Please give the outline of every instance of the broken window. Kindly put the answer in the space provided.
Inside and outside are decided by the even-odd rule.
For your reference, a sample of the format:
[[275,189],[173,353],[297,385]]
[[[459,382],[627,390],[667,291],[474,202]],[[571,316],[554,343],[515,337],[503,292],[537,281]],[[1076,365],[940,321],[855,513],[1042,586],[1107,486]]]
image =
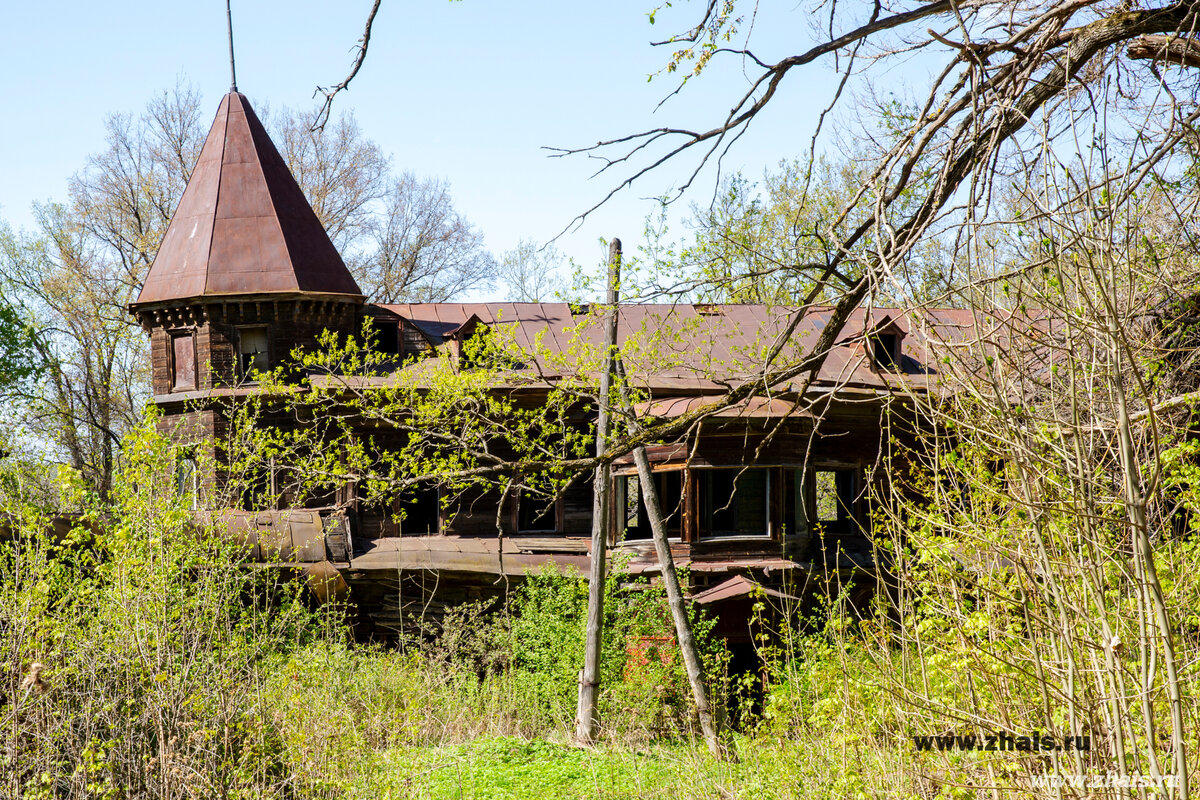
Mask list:
[[440,514],[439,495],[437,488],[425,488],[414,490],[398,498],[395,504],[400,536],[418,536],[437,535],[440,531],[439,518]]
[[748,536],[767,536],[770,532],[770,470],[761,468],[751,469],[718,469],[697,471],[698,505],[701,535],[715,537]]
[[558,528],[557,521],[557,501],[539,497],[525,493],[519,493],[517,497],[517,516],[516,529],[517,533],[557,532]]
[[193,390],[197,388],[196,369],[195,338],[192,332],[171,334],[172,379],[171,390],[176,391]]
[[856,470],[851,469],[819,469],[812,472],[813,490],[813,521],[828,533],[851,533],[857,531],[857,521],[855,511],[857,492]]
[[[617,540],[631,541],[652,539],[652,531],[639,475],[626,475],[615,478]],[[654,479],[668,537],[680,538],[683,504],[682,471],[654,472]]]
[[890,332],[876,333],[869,338],[870,354],[876,369],[883,371],[894,371],[899,369],[901,364],[900,343],[900,334],[894,331]]
[[239,376],[243,379],[248,379],[254,372],[265,373],[270,369],[270,362],[268,352],[268,336],[266,327],[239,328],[238,335],[239,359]]

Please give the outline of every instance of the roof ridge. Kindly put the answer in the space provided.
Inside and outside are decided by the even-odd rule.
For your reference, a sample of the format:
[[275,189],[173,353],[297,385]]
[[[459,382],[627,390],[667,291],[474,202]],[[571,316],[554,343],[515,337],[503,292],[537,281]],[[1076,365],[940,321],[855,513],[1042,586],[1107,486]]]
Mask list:
[[[246,117],[247,126],[251,132],[250,142],[255,154],[255,165],[266,189],[271,206],[274,225],[278,231],[289,259],[294,264],[295,257],[289,238],[284,230],[280,217],[279,199],[276,195],[274,184],[268,179],[263,164],[263,153],[255,139],[253,127],[250,123],[251,110],[248,101],[244,103],[238,102],[242,107],[242,112]],[[292,271],[297,290],[301,289],[299,278],[294,269]],[[282,155],[275,147],[275,154],[282,159]],[[255,113],[254,118],[262,125]],[[245,99],[241,93],[237,93],[240,98]],[[296,183],[299,189],[298,181]]]
[[[228,143],[229,111],[226,107],[221,134],[220,153],[219,163],[224,163],[225,149]],[[214,213],[208,226],[208,244],[206,248],[206,261],[211,258],[212,244],[215,235],[216,223],[216,214]],[[221,181],[217,179],[214,200],[214,209],[220,206],[221,190]],[[208,293],[211,273],[208,269],[205,269],[203,293]],[[222,105],[228,104],[230,95],[227,94],[222,100]],[[218,119],[222,118],[220,105],[218,111]],[[182,205],[182,193],[180,202]]]

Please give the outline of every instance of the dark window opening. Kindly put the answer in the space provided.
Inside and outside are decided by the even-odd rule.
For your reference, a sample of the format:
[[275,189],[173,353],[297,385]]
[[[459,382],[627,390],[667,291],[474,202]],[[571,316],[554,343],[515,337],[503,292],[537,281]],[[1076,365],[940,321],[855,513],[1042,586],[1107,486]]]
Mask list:
[[437,535],[440,531],[439,518],[440,514],[439,495],[437,488],[427,488],[413,491],[400,497],[395,503],[399,532],[403,536],[418,536]]
[[784,469],[783,474],[783,535],[805,534],[809,528],[805,492],[804,471],[797,469]]
[[767,536],[770,532],[770,469],[718,469],[698,471],[697,478],[699,495],[698,500],[701,534],[714,537],[747,536]]
[[263,327],[238,329],[239,362],[239,376],[244,379],[248,378],[255,372],[264,373],[270,370],[267,329]]
[[190,333],[173,334],[171,338],[172,370],[172,391],[193,390],[197,388],[196,371],[195,339],[194,334]]
[[387,354],[400,354],[400,337],[399,326],[397,322],[382,320],[374,320],[376,335],[375,348],[377,352]]
[[898,352],[899,336],[894,333],[882,333],[874,335],[872,343],[873,349],[873,357],[875,364],[879,369],[890,370],[895,369],[898,365]]
[[517,526],[517,533],[547,532],[556,532],[558,528],[557,521],[557,501],[527,494],[518,494],[517,499]]
[[825,533],[845,534],[858,532],[858,524],[855,509],[857,493],[855,470],[841,469],[843,470],[817,470],[812,473],[813,483],[813,520]]
[[[629,541],[651,540],[652,536],[649,515],[639,477],[634,475],[616,477],[616,508],[617,539]],[[667,533],[670,538],[680,538],[683,506],[683,471],[654,472],[654,480]]]

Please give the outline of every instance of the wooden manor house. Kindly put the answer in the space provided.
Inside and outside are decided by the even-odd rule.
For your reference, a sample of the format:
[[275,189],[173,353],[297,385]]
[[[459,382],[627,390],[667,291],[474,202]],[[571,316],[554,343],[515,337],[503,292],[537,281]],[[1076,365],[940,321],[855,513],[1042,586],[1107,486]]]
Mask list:
[[[503,329],[515,343],[567,354],[582,307],[561,303],[424,303],[389,305],[368,303],[244,95],[234,92],[224,96],[193,173],[132,312],[151,337],[154,403],[162,414],[161,425],[183,445],[228,434],[227,403],[253,390],[254,373],[267,370],[295,348],[313,347],[324,330],[356,334],[367,316],[374,321],[379,349],[396,355],[399,370],[425,353],[455,358],[465,337],[481,325]],[[930,329],[945,337],[972,325],[968,311],[936,311],[918,329],[893,312],[860,310],[809,390],[826,398],[819,427],[810,412],[797,410],[795,385],[775,386],[772,396],[738,404],[704,420],[696,433],[649,449],[678,564],[689,569],[691,598],[712,608],[726,637],[743,641],[751,593],[758,585],[779,601],[803,595],[805,584],[831,576],[859,576],[868,588],[874,573],[866,483],[881,450],[883,408],[899,381],[921,388],[934,372],[925,362]],[[593,502],[591,480],[578,480],[548,507],[501,495],[484,497],[451,515],[438,501],[436,491],[422,491],[390,508],[366,508],[352,485],[322,507],[227,513],[231,528],[263,561],[297,563],[350,591],[377,632],[402,625],[400,611],[487,594],[506,576],[516,578],[549,562],[587,574]],[[771,341],[800,311],[756,305],[675,305],[620,306],[619,337],[674,327],[687,331],[688,353],[630,377],[650,393],[636,410],[648,418],[666,419],[688,412],[742,378],[742,356]],[[658,566],[632,460],[619,458],[614,467],[615,507],[610,553],[625,554],[630,572],[654,574]],[[808,308],[793,335],[798,348],[818,335],[829,314]],[[602,334],[594,325],[581,334],[597,346]]]

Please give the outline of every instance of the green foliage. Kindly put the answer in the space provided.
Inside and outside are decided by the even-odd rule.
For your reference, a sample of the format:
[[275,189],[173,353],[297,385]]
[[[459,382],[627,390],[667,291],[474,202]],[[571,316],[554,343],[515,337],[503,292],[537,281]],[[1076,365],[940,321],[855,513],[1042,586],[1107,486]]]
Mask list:
[[3,498],[13,536],[0,547],[0,661],[8,665],[2,689],[4,712],[13,722],[4,731],[5,773],[14,794],[30,797],[121,797],[163,793],[256,796],[280,789],[276,743],[264,723],[257,690],[278,656],[316,633],[315,621],[271,575],[239,568],[239,557],[223,535],[196,527],[178,501],[171,476],[173,449],[153,432],[153,422],[129,435],[111,502],[100,503],[75,476],[63,476],[64,503],[85,509],[70,530],[56,529],[42,512],[10,493]]
[[[16,293],[0,278],[0,400],[12,394],[23,384],[41,374],[47,366],[41,355],[43,351],[32,323],[30,314],[12,301]],[[7,225],[0,223],[0,258],[7,260],[16,257],[21,246]]]

